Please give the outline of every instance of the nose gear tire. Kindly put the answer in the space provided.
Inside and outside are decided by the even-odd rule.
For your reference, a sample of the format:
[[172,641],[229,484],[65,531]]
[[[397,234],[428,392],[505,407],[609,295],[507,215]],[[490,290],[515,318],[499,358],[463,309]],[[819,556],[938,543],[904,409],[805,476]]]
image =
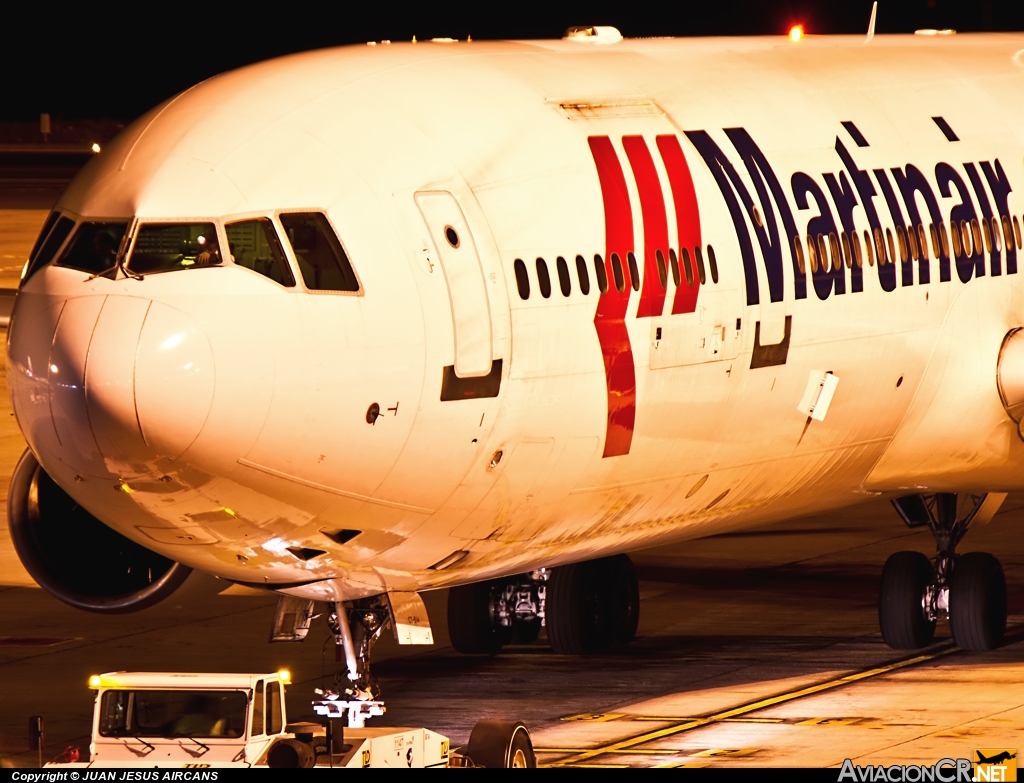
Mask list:
[[521,722],[485,720],[477,723],[472,730],[466,753],[475,765],[487,768],[536,768],[536,760],[529,732]]
[[926,589],[932,582],[934,578],[931,562],[923,553],[904,551],[895,553],[888,558],[882,572],[879,594],[879,622],[883,638],[887,645],[895,649],[917,649],[927,646],[934,637],[936,623],[925,615],[923,601]]

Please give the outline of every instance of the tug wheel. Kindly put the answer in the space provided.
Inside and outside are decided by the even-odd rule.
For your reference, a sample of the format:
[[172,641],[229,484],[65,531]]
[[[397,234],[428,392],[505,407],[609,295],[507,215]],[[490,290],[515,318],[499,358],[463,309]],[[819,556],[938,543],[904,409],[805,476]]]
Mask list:
[[536,768],[536,759],[529,733],[525,725],[520,722],[485,720],[477,723],[473,728],[465,755],[471,759],[474,765],[489,768]]

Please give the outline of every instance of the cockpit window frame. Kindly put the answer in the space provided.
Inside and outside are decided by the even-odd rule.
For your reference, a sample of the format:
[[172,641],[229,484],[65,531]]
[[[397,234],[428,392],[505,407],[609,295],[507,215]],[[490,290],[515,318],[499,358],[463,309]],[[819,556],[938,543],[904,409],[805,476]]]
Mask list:
[[[282,239],[282,245],[297,281],[296,289],[308,294],[357,297],[365,296],[365,288],[351,253],[328,210],[322,207],[291,207],[282,209],[274,210],[273,219],[275,227]],[[344,253],[358,285],[358,290],[352,291],[313,289],[307,287],[295,254],[280,218],[281,214],[294,214],[296,213],[318,213],[324,216],[328,223]]]

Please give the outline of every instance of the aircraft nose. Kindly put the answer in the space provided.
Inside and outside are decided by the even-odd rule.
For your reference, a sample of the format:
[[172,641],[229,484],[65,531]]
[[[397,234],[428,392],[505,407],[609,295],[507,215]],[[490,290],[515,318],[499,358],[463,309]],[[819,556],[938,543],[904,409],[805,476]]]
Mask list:
[[137,297],[117,296],[84,296],[25,310],[14,319],[8,351],[12,398],[22,426],[34,449],[51,453],[83,475],[127,477],[146,473],[156,468],[155,461],[174,459],[183,453],[201,432],[212,406],[214,390],[214,358],[208,338],[196,319],[168,305]]

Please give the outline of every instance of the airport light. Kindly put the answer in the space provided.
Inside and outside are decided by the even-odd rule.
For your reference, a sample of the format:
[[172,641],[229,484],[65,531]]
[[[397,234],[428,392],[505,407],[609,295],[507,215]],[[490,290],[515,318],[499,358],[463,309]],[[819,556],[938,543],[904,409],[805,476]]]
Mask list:
[[101,148],[99,144],[94,142],[91,146],[91,147],[92,152],[97,154],[101,152]]
[[799,42],[802,38],[804,34],[804,30],[802,25],[793,25],[789,32],[789,37],[791,41],[795,42]]
[[279,679],[281,683],[286,685],[291,684],[291,675],[289,670],[285,669],[282,669],[277,672]]
[[101,683],[101,675],[90,675],[88,683],[90,689],[95,689],[100,687]]

